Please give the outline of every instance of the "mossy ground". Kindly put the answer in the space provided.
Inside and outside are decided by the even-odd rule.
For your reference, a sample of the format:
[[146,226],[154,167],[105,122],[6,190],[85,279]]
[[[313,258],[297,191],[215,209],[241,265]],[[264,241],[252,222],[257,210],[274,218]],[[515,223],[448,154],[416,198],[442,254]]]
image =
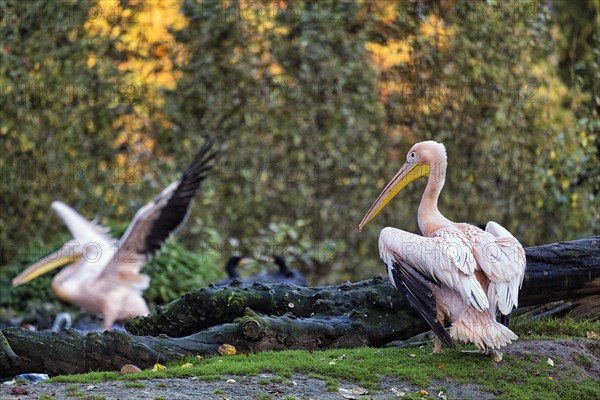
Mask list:
[[[513,399],[547,399],[556,398],[567,399],[600,398],[600,383],[590,375],[582,377],[578,367],[590,369],[594,362],[591,357],[600,357],[600,346],[593,346],[594,342],[587,341],[586,345],[592,355],[577,351],[573,353],[572,362],[556,358],[554,367],[548,364],[546,354],[534,351],[508,352],[500,363],[493,362],[490,357],[476,352],[465,353],[461,350],[473,349],[468,346],[459,346],[457,350],[447,350],[442,355],[431,355],[432,346],[405,349],[387,348],[362,348],[319,351],[288,351],[208,357],[189,357],[167,366],[165,371],[144,371],[129,375],[120,375],[115,372],[95,372],[87,374],[55,377],[50,382],[90,383],[109,380],[140,380],[154,378],[196,377],[201,380],[218,380],[225,376],[256,376],[264,373],[273,374],[276,378],[260,379],[259,384],[277,383],[286,384],[294,374],[301,374],[324,381],[329,391],[337,391],[341,382],[351,382],[373,391],[379,390],[382,377],[398,379],[417,386],[427,387],[438,382],[447,382],[451,384],[475,384],[500,398]],[[588,331],[600,331],[600,322],[578,322],[570,320],[548,320],[530,323],[515,321],[515,330],[522,336],[521,343],[531,343],[559,338],[579,338],[583,341]],[[186,363],[192,367],[182,367]]]

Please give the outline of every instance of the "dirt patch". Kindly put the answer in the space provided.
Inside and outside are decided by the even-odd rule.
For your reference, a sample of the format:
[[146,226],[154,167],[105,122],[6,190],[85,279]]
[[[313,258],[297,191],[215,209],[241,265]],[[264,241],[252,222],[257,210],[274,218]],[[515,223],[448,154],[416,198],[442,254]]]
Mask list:
[[0,388],[0,400],[18,400],[38,399],[44,394],[50,399],[71,399],[75,398],[95,400],[93,396],[103,396],[104,400],[149,399],[187,400],[198,399],[242,399],[246,400],[259,399],[279,399],[288,396],[297,399],[331,400],[350,399],[370,399],[383,400],[410,394],[423,390],[427,391],[432,397],[437,398],[442,386],[445,390],[441,392],[449,399],[494,399],[493,394],[484,391],[476,385],[461,385],[444,382],[434,382],[425,388],[387,377],[382,379],[377,390],[367,391],[350,382],[341,382],[337,391],[329,391],[324,381],[300,375],[296,375],[281,382],[263,382],[278,377],[268,374],[250,377],[227,376],[217,381],[202,381],[196,378],[180,379],[160,379],[133,381],[144,387],[126,387],[131,381],[108,382],[89,384],[43,383],[20,385],[28,391],[27,395],[10,395],[13,385]]
[[[556,366],[563,365],[567,365],[575,369],[582,378],[588,377],[600,380],[600,341],[588,340],[560,339],[555,340],[529,341],[518,341],[512,344],[506,349],[505,353],[521,359],[530,359],[535,362],[541,361],[545,361],[549,358],[554,362]],[[565,369],[557,369],[558,372]]]
[[[399,397],[402,392],[407,395],[425,389],[434,398],[461,399],[493,399],[495,395],[474,384],[462,384],[450,381],[435,381],[426,387],[420,387],[391,377],[382,377],[376,390],[365,394],[354,382],[339,381],[339,391],[328,391],[327,385],[324,381],[297,374],[288,379],[270,374],[262,374],[257,376],[224,376],[215,381],[203,381],[197,378],[155,379],[132,381],[107,382],[90,384],[44,383],[19,385],[29,393],[16,396],[10,393],[16,385],[0,385],[0,399],[22,400],[39,399],[42,395],[53,396],[46,399],[70,399],[74,398],[115,400],[132,399],[161,399],[176,400],[199,399],[282,399],[288,396],[298,399],[374,399],[381,400]],[[600,342],[579,340],[560,339],[539,341],[518,341],[505,350],[505,355],[536,362],[551,358],[557,366],[568,366],[577,371],[582,378],[589,377],[600,380]],[[438,396],[440,388],[444,389],[442,396]],[[557,371],[566,370],[558,367]]]

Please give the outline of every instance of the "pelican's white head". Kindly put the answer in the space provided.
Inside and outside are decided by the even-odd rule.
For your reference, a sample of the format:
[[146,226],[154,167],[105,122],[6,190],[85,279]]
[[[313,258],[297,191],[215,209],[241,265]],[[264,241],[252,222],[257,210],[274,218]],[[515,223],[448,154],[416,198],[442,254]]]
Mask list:
[[415,163],[427,165],[432,169],[438,166],[445,168],[447,165],[447,156],[445,146],[441,143],[431,140],[428,141],[420,142],[412,146],[407,155],[407,163]]
[[447,159],[446,150],[443,144],[431,140],[418,143],[412,146],[407,155],[407,159],[405,163],[398,172],[386,186],[371,207],[358,226],[359,232],[372,219],[405,187],[411,182],[425,176],[429,176],[432,173],[439,177],[444,177],[447,165]]

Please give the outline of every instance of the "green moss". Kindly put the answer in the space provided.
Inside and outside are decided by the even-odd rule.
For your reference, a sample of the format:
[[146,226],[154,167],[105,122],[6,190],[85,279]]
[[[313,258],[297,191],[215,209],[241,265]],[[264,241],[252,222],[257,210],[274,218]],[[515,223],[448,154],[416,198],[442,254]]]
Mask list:
[[210,374],[206,375],[197,376],[198,380],[203,381],[218,381],[222,379],[223,378],[219,375],[215,375]]
[[284,383],[284,379],[281,377],[272,377],[268,378],[262,378],[257,381],[258,384],[262,385],[266,385],[272,383]]
[[222,389],[216,389],[212,392],[216,395],[221,395],[225,394],[225,391]]
[[585,338],[588,331],[600,331],[600,321],[589,321],[587,320],[579,321],[567,318],[557,319],[559,318],[551,318],[532,321],[524,318],[515,318],[514,322],[510,326],[513,331],[522,338],[536,339],[553,338]]
[[273,400],[273,398],[270,394],[264,393],[257,393],[252,396],[252,399],[255,400]]
[[[506,355],[501,363],[493,363],[489,356],[478,353],[464,353],[460,350],[473,348],[466,346],[458,346],[457,350],[447,350],[441,355],[431,355],[431,345],[420,348],[404,349],[387,348],[383,349],[373,348],[338,349],[323,351],[296,351],[265,352],[243,356],[187,358],[168,364],[166,370],[156,372],[148,371],[122,376],[116,373],[97,372],[81,375],[65,376],[52,378],[49,382],[63,382],[86,383],[104,380],[130,380],[196,376],[200,380],[223,380],[223,376],[254,376],[265,373],[278,376],[258,379],[260,385],[272,382],[282,383],[294,374],[302,374],[324,381],[329,391],[338,391],[340,381],[349,381],[371,390],[377,389],[382,376],[401,379],[419,387],[428,387],[434,382],[442,382],[448,379],[458,383],[470,383],[475,384],[501,398],[528,398],[545,399],[556,398],[557,394],[566,399],[591,398],[600,398],[600,384],[588,378],[582,379],[572,366],[555,358],[555,368],[546,364],[546,358],[528,354],[516,356]],[[537,329],[544,334],[562,336],[567,334],[584,335],[587,330],[600,330],[596,322],[577,322],[566,319],[564,328],[553,319],[525,325],[521,322],[520,329]],[[575,362],[586,367],[590,365],[590,360],[582,355],[574,355]],[[190,362],[194,365],[190,369],[178,366]]]
[[66,388],[67,393],[66,394],[67,397],[71,397],[76,398],[82,400],[105,400],[105,396],[100,395],[88,394],[81,392],[79,387],[75,385],[71,385]]
[[574,362],[575,362],[587,368],[592,368],[594,364],[592,360],[591,360],[586,356],[582,354],[575,352],[574,352],[572,356]]
[[[125,376],[107,375],[111,378],[132,380],[136,379],[196,376],[201,380],[219,380],[224,375],[254,375],[260,373],[272,373],[282,377],[282,372],[303,374],[324,381],[329,391],[338,391],[340,381],[350,381],[371,390],[376,388],[382,375],[399,378],[417,386],[426,387],[434,381],[442,381],[448,378],[456,382],[474,383],[502,398],[529,398],[544,399],[555,398],[558,392],[562,398],[593,398],[600,394],[600,384],[589,379],[581,380],[578,374],[557,362],[555,367],[548,366],[544,359],[537,361],[533,358],[516,358],[507,354],[499,364],[493,363],[487,355],[460,352],[467,346],[459,346],[458,351],[447,350],[442,355],[432,355],[430,346],[417,349],[380,349],[366,348],[329,350],[320,352],[297,351],[265,352],[246,356],[206,357],[199,361],[191,368],[179,368],[173,365],[160,372],[145,371]],[[54,378],[50,381],[92,382],[100,378],[98,373]],[[280,382],[280,378],[264,378],[259,383]]]
[[139,382],[125,382],[123,385],[124,387],[129,388],[137,388],[142,389],[140,388],[145,388],[145,386],[143,383]]

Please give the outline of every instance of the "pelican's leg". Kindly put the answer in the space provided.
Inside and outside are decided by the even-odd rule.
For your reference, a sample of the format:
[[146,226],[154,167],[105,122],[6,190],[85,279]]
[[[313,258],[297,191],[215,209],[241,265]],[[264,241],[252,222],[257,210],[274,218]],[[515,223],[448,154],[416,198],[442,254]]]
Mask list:
[[442,345],[442,341],[436,336],[434,340],[434,348],[432,354],[442,354],[443,352]]
[[102,331],[103,333],[108,331],[113,325],[116,321],[117,319],[116,312],[111,308],[107,308],[103,311],[102,315],[103,319],[103,326]]
[[506,327],[508,327],[510,322],[511,314],[505,315],[501,313],[500,314],[500,323]]
[[[443,352],[442,345],[442,341],[436,336],[435,335],[434,344],[434,348],[432,354],[442,354]],[[445,318],[445,316],[443,312],[440,308],[439,306],[436,306],[437,315],[436,316],[439,322],[442,326],[444,326]]]

